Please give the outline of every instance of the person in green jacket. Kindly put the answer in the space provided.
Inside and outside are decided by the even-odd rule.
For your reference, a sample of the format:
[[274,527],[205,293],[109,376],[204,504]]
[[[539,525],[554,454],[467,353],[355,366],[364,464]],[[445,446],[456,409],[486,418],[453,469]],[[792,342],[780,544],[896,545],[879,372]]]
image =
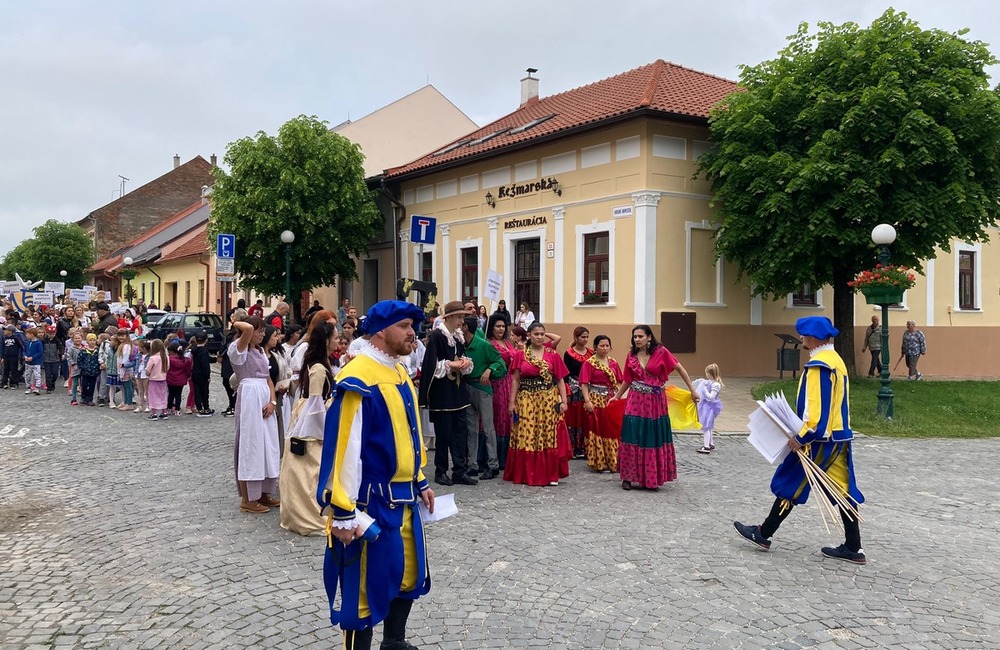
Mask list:
[[[473,360],[473,371],[462,378],[470,397],[471,407],[466,412],[468,434],[467,453],[467,473],[474,476],[478,472],[481,480],[493,479],[500,474],[493,414],[493,390],[490,381],[503,378],[508,371],[499,352],[488,342],[479,326],[477,316],[468,316],[464,319],[462,329],[466,344],[466,355]],[[480,423],[485,435],[485,440],[488,466],[479,471],[478,458]]]

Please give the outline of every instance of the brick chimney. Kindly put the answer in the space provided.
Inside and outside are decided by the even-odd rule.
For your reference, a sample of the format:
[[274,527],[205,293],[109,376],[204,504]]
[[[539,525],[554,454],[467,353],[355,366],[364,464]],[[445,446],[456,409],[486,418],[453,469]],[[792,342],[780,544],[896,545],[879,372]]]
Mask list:
[[210,157],[210,163],[213,167],[218,165],[217,164],[217,158],[216,154],[212,153]]
[[173,158],[173,168],[175,169],[179,168],[180,164],[180,158],[179,154],[175,154]]
[[529,103],[538,101],[539,95],[539,80],[531,75],[539,70],[533,68],[527,68],[527,76],[521,80],[521,101],[520,106],[524,106]]

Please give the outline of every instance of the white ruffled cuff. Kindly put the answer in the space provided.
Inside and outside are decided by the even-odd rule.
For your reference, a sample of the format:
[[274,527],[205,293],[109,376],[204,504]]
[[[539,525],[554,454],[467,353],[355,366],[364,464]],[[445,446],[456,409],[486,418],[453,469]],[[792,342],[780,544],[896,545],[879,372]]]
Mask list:
[[354,528],[358,525],[357,519],[356,517],[348,520],[333,520],[332,523],[333,527],[339,529],[350,530]]

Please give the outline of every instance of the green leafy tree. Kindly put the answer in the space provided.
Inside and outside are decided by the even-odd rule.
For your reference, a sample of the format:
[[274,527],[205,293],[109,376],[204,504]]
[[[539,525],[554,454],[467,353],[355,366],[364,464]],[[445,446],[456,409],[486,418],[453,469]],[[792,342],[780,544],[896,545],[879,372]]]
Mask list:
[[95,255],[93,241],[82,228],[73,223],[63,223],[53,220],[49,220],[34,229],[33,266],[34,280],[63,281],[60,272],[64,269],[67,273],[65,280],[67,288],[78,288],[84,285],[87,279],[86,272],[93,262]]
[[[86,281],[86,272],[93,262],[94,256],[93,242],[84,230],[74,223],[65,223],[50,219],[33,230],[34,237],[23,241],[4,257],[2,274],[5,279],[12,280],[17,272],[25,281],[65,281],[67,288],[80,288]],[[65,280],[60,274],[64,269],[67,273]]]
[[717,146],[700,159],[700,169],[712,183],[719,229],[716,253],[737,264],[755,293],[778,299],[807,282],[833,285],[835,323],[841,332],[836,344],[853,373],[854,296],[847,285],[857,271],[874,266],[877,251],[869,236],[873,227],[882,222],[894,225],[898,236],[891,250],[892,261],[920,269],[922,261],[935,256],[935,246],[950,251],[949,240],[982,241],[988,239],[987,228],[997,223],[1000,192],[1000,97],[989,86],[985,69],[997,62],[984,43],[962,39],[967,29],[954,34],[923,28],[891,8],[864,30],[852,22],[839,26],[821,22],[815,35],[803,23],[776,59],[742,68],[739,90],[714,109],[709,125]]
[[19,274],[24,280],[35,280],[32,264],[33,255],[32,251],[35,241],[34,239],[26,239],[21,242],[6,254],[3,260],[2,267],[0,267],[0,279],[13,281],[15,278],[15,274]]
[[360,148],[345,138],[330,131],[324,122],[315,117],[299,116],[282,125],[274,138],[260,131],[255,138],[243,138],[229,145],[224,161],[231,168],[229,173],[217,168],[212,197],[212,216],[209,227],[212,242],[219,233],[235,234],[237,240],[235,267],[243,285],[265,295],[283,295],[285,290],[285,247],[279,237],[285,229],[296,234],[292,249],[292,296],[317,286],[333,285],[337,277],[353,279],[357,276],[353,257],[367,252],[367,244],[380,230],[382,223],[373,192],[366,187]]

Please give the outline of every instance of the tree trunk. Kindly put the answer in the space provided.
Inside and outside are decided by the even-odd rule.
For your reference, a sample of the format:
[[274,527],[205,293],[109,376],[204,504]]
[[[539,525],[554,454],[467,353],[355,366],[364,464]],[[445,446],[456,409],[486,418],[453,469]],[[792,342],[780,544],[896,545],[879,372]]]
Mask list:
[[848,376],[852,377],[857,375],[854,348],[854,310],[855,298],[854,293],[847,283],[853,279],[853,273],[835,270],[833,286],[834,294],[834,324],[840,333],[835,339],[835,349],[844,360],[847,370]]

